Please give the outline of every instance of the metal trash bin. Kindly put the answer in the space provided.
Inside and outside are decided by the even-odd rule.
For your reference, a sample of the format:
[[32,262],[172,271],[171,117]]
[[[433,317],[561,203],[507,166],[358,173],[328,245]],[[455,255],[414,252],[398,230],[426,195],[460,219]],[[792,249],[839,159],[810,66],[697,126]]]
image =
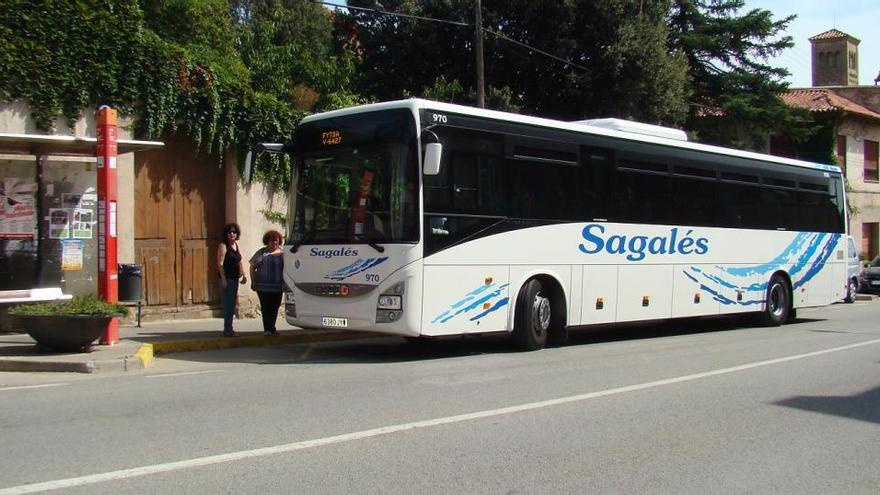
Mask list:
[[118,299],[121,301],[140,301],[142,297],[142,265],[138,264],[118,264]]
[[137,326],[141,328],[141,310],[142,288],[142,265],[138,264],[118,264],[118,301],[132,301],[136,302],[137,308]]

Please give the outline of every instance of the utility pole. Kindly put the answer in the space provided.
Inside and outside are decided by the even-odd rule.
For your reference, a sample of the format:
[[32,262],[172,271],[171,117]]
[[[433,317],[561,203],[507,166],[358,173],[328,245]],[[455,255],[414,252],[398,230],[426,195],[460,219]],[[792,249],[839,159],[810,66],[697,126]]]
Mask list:
[[483,58],[483,44],[482,27],[481,4],[481,0],[475,0],[475,49],[476,61],[477,83],[477,106],[480,108],[485,108],[485,88]]

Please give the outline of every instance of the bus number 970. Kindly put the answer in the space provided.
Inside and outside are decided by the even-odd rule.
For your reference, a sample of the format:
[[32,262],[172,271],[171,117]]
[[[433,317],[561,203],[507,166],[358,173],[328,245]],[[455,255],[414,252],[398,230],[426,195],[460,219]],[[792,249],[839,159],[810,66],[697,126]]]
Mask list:
[[438,114],[434,113],[433,115],[432,113],[433,122],[436,123],[440,123],[444,124],[448,122],[448,117],[442,114]]
[[377,274],[365,274],[365,280],[368,282],[374,282],[378,283],[380,280],[380,276]]

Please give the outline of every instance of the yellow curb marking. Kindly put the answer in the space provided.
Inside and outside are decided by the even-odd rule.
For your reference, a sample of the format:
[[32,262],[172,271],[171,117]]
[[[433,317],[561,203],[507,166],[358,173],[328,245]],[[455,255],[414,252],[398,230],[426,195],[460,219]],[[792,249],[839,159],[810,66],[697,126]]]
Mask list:
[[295,360],[300,361],[307,359],[311,353],[314,347],[314,344],[309,344],[305,351],[301,354],[295,358]]
[[146,344],[141,344],[138,349],[135,353],[134,356],[139,359],[142,363],[144,368],[150,368],[154,355],[153,344]]

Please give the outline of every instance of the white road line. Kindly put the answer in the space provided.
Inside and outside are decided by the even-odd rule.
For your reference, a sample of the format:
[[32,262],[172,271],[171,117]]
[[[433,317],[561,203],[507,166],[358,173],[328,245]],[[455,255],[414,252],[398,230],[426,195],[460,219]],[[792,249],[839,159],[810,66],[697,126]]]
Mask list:
[[45,388],[63,386],[69,385],[69,383],[55,383],[51,384],[32,385],[24,386],[17,386],[0,388],[0,392],[5,391],[31,389]]
[[55,490],[161,473],[274,455],[358,440],[416,429],[445,425],[534,410],[675,384],[778,364],[872,345],[880,343],[880,338],[854,344],[736,366],[622,387],[507,407],[394,425],[327,437],[256,449],[190,459],[181,461],[151,465],[84,476],[18,486],[0,489],[0,495],[24,494],[50,490]]
[[182,372],[174,373],[170,373],[154,375],[148,375],[144,378],[161,378],[181,376],[196,375],[202,374],[217,373],[223,372],[223,370],[206,370],[204,371]]

